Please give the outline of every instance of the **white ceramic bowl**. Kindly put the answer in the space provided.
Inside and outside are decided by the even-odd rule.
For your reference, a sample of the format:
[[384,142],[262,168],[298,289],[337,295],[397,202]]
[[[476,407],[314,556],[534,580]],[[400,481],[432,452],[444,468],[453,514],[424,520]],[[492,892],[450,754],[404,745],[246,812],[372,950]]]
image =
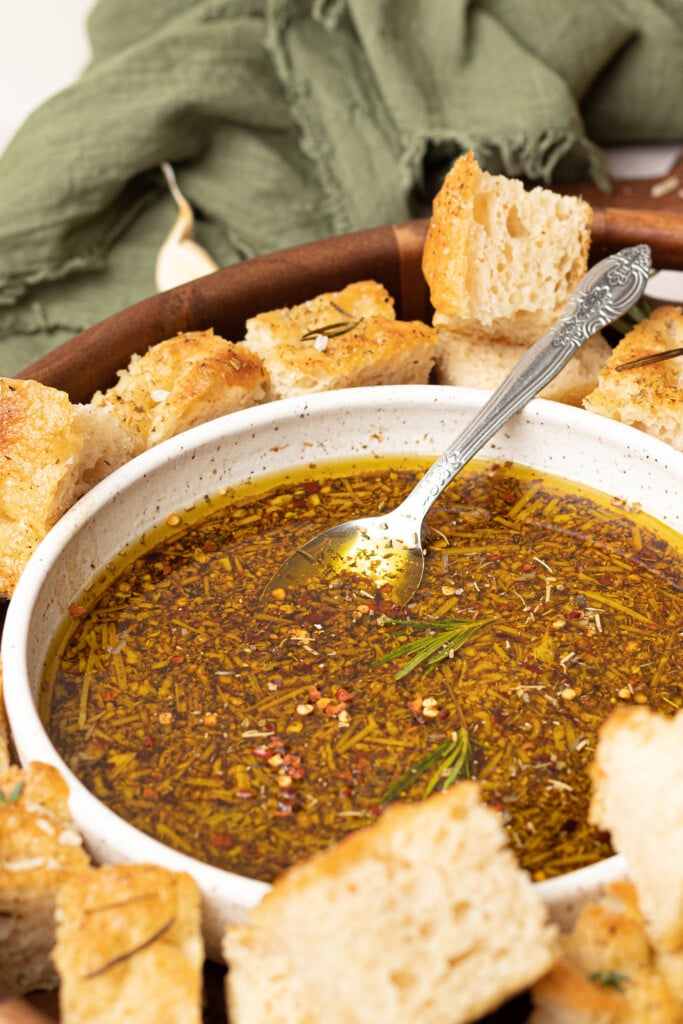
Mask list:
[[[487,397],[483,391],[432,386],[401,386],[332,392],[260,406],[202,425],[143,454],[102,482],[63,517],[40,546],[23,573],[7,613],[2,645],[6,703],[15,744],[22,762],[39,759],[56,765],[69,782],[72,812],[96,861],[151,861],[193,874],[203,893],[207,949],[215,956],[226,922],[238,922],[269,888],[267,884],[214,868],[176,852],[131,826],[98,801],[76,778],[56,752],[37,714],[35,700],[49,645],[66,610],[102,566],[147,529],[206,494],[263,474],[314,461],[318,463],[360,454],[421,453],[435,456],[446,448]],[[638,431],[576,409],[536,399],[504,427],[480,455],[495,460],[507,459],[590,485],[631,502],[637,502],[663,522],[683,532],[683,455]],[[624,871],[620,857],[613,857],[595,865],[537,885],[557,921],[568,924],[581,902]]]

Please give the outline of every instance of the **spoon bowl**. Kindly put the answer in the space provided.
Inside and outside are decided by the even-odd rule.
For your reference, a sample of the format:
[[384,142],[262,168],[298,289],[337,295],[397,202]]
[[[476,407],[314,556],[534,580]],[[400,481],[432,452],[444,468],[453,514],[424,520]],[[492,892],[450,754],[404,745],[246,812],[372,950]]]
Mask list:
[[384,598],[399,606],[407,604],[421,583],[425,561],[421,534],[424,517],[448,484],[506,422],[553,379],[588,338],[626,312],[643,294],[651,268],[651,251],[643,244],[622,250],[598,262],[581,280],[558,321],[529,349],[472,420],[395,510],[386,514],[358,519],[334,526],[313,537],[287,559],[271,579],[264,592],[264,599],[304,583],[316,575],[322,577],[330,587],[340,586],[345,579],[362,580],[382,593]]

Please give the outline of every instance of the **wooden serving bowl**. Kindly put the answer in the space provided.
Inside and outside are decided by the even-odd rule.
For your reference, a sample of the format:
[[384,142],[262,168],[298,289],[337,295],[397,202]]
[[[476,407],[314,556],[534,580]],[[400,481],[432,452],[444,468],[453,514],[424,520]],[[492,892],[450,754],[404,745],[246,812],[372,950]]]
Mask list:
[[[421,258],[428,222],[424,219],[350,233],[268,254],[220,270],[198,280],[144,300],[96,324],[34,362],[19,375],[66,391],[74,402],[87,402],[95,391],[115,384],[117,370],[126,366],[132,354],[144,352],[151,345],[183,331],[213,329],[231,342],[243,339],[245,319],[265,310],[296,304],[324,291],[337,290],[356,280],[374,279],[383,283],[395,300],[399,319],[431,321],[428,289],[421,272]],[[649,242],[656,269],[683,269],[683,203],[679,202],[682,212],[596,206],[593,221],[591,259],[596,260],[626,245]]]

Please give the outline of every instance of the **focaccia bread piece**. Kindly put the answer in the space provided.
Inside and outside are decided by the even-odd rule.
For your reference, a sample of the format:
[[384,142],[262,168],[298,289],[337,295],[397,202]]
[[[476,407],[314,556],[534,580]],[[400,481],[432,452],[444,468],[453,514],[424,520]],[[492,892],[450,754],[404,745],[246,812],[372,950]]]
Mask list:
[[130,458],[132,451],[130,439],[117,420],[109,411],[71,403],[66,393],[30,380],[0,378],[0,450],[3,456],[0,462],[0,596],[11,597],[19,577],[34,550],[50,528],[73,503],[96,483]]
[[70,880],[60,889],[57,908],[57,940],[53,955],[60,977],[60,1024],[113,1024],[157,1021],[166,1024],[201,1024],[203,951],[201,932],[200,895],[192,877],[152,865],[107,865]]
[[[527,346],[503,341],[492,341],[483,335],[451,330],[446,325],[437,327],[439,342],[436,355],[436,382],[440,384],[489,389],[495,389],[527,351]],[[611,349],[601,334],[596,334],[585,342],[555,379],[540,392],[539,397],[579,406],[584,398],[597,384],[599,371],[611,354]]]
[[90,862],[68,808],[68,787],[55,767],[34,761],[24,770],[12,765],[0,778],[0,940],[0,995],[18,995],[41,989],[53,989],[57,983],[57,976],[50,957],[55,938],[54,917],[56,895],[61,885],[69,878],[82,875],[90,870]]
[[585,397],[583,404],[587,410],[612,418],[648,433],[683,451],[683,357],[674,357],[647,365],[619,370],[620,364],[670,350],[683,347],[683,313],[680,307],[661,306],[622,338],[600,372],[596,388]]
[[539,978],[554,963],[556,933],[529,879],[508,848],[499,815],[481,803],[477,783],[463,782],[420,803],[390,807],[374,825],[354,832],[335,845],[288,870],[248,917],[247,924],[227,929],[223,952],[228,963],[227,994],[231,1024],[310,1024],[314,1022],[370,1024],[456,1024],[478,1018]]
[[460,157],[450,169],[435,200],[423,254],[423,268],[435,313],[451,318],[453,328],[485,333],[490,339],[528,345],[539,338],[558,318],[587,267],[593,209],[579,197],[564,196],[539,186],[527,191],[521,181],[483,171],[471,152]]
[[235,411],[259,404],[265,398],[265,374],[259,357],[244,344],[230,342],[209,330],[183,333],[154,345],[143,355],[133,355],[126,369],[119,371],[117,383],[105,392],[96,392],[91,405],[112,411],[132,439],[136,454],[189,428]]
[[[268,374],[269,384],[268,399],[275,399],[316,392],[363,386],[395,384],[427,384],[433,366],[438,339],[434,329],[420,322],[404,322],[377,315],[362,320],[342,335],[330,337],[321,333],[309,338],[302,337],[294,344],[284,343],[264,348],[261,354]],[[252,347],[259,349],[259,344],[251,341]]]
[[616,709],[601,730],[591,773],[593,788],[589,816],[592,823],[610,832],[613,845],[626,859],[629,875],[636,889],[647,935],[656,955],[659,967],[675,996],[683,1005],[683,711],[669,718],[643,707]]
[[428,326],[418,321],[404,322],[395,320],[393,299],[382,284],[374,281],[359,281],[337,292],[323,293],[299,305],[265,312],[248,320],[246,326],[246,341],[262,358],[269,378],[268,399],[274,399],[341,388],[387,384],[427,383],[433,365],[437,339],[435,332]]
[[335,330],[344,331],[354,321],[379,316],[395,319],[394,299],[381,283],[371,280],[355,281],[340,290],[322,293],[298,305],[265,311],[247,320],[245,341],[263,355],[267,350],[284,345],[298,346],[304,335],[316,336],[324,330],[333,334]]
[[532,989],[533,1012],[528,1024],[681,1024],[683,1009],[675,998],[659,970],[646,934],[634,887],[629,881],[612,883],[599,902],[587,904],[581,911],[571,932],[561,937],[563,957]]

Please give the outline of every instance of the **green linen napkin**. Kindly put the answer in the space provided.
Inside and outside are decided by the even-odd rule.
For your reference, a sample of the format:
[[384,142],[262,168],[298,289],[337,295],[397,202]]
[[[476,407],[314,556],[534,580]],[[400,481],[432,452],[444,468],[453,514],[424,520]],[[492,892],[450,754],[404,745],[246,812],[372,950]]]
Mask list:
[[426,211],[452,158],[471,146],[483,167],[538,182],[585,175],[606,186],[608,180],[600,144],[622,142],[683,140],[683,6],[679,0],[199,0],[100,0],[89,20],[93,60],[79,81],[37,109],[18,133],[0,161],[0,374],[10,375],[83,328],[153,293],[155,256],[175,218],[175,208],[158,167],[169,160],[198,215],[195,236],[221,265],[320,237],[405,219]]

